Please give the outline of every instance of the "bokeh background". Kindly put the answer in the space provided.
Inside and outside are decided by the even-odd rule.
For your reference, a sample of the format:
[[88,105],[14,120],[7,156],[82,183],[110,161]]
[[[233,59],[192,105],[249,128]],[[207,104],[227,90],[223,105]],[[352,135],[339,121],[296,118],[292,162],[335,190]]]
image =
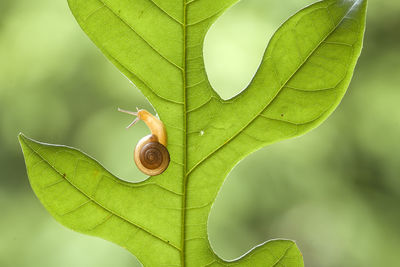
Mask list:
[[[295,239],[303,252],[306,267],[362,267],[399,266],[400,230],[400,0],[370,0],[366,35],[364,49],[348,92],[338,109],[322,126],[302,137],[274,144],[247,157],[229,175],[215,203],[209,219],[210,241],[217,254],[226,259],[234,259],[263,241],[275,238]],[[140,266],[136,259],[123,249],[109,242],[75,233],[59,225],[43,208],[30,189],[17,137],[20,131],[38,140],[77,147],[96,158],[115,174],[127,180],[136,181],[145,177],[136,170],[131,160],[132,151],[139,138],[148,132],[142,123],[129,132],[123,129],[132,119],[116,111],[117,107],[133,109],[137,106],[151,109],[145,98],[102,55],[79,28],[69,10],[65,0],[0,0],[0,267],[77,267]],[[231,97],[246,87],[257,68],[269,39],[278,26],[293,13],[313,1],[307,0],[242,0],[219,19],[207,35],[205,46],[206,68],[214,88],[225,98]]]

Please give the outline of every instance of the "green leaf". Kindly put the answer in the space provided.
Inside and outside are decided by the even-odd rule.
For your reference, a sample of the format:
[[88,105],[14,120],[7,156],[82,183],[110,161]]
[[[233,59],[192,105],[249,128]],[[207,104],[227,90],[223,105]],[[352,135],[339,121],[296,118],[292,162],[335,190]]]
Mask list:
[[43,144],[19,135],[31,184],[40,201],[60,223],[74,230],[106,239],[116,243],[132,252],[145,266],[287,266],[303,266],[302,256],[294,242],[287,240],[273,240],[257,247],[238,260],[228,262],[218,258],[211,249],[207,236],[207,222],[210,209],[225,178],[234,165],[248,154],[271,143],[301,135],[317,126],[331,114],[342,98],[350,82],[356,62],[361,50],[365,24],[367,0],[327,0],[316,3],[300,11],[283,24],[270,41],[260,66],[250,85],[240,94],[229,100],[222,100],[210,85],[205,71],[203,55],[203,41],[209,27],[235,0],[76,0],[69,0],[70,8],[82,28],[107,57],[139,88],[152,104],[167,128],[171,161],[169,168],[162,175],[151,177],[140,183],[128,183],[112,175],[93,159],[73,148]]

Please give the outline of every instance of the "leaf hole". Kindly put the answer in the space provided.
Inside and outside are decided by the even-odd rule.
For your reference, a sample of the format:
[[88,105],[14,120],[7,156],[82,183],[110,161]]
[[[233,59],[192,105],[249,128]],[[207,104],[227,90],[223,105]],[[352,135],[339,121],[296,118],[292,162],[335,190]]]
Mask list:
[[275,0],[271,1],[253,0],[246,0],[238,3],[231,8],[212,25],[205,38],[204,51],[205,68],[211,85],[221,98],[225,100],[229,99],[243,91],[250,83],[256,72],[260,64],[268,42],[278,27],[282,23],[292,14],[313,1],[305,0],[300,1],[290,0],[283,6],[281,1]]

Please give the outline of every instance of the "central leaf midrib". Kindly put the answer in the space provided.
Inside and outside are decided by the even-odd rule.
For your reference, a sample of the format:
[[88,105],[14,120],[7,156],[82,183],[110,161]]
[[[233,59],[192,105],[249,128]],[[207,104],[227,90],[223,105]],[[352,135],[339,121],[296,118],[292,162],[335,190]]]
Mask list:
[[187,31],[187,11],[186,9],[187,5],[186,0],[182,0],[183,2],[183,21],[182,25],[183,31],[183,54],[182,56],[183,60],[182,64],[183,64],[182,76],[183,82],[183,110],[184,122],[183,120],[184,125],[183,130],[184,128],[183,153],[183,180],[182,184],[183,188],[181,221],[181,263],[182,267],[186,266],[185,265],[185,252],[186,252],[185,248],[186,226],[186,214],[187,178],[188,173],[187,170],[187,128],[188,130],[187,123],[187,99],[186,70],[187,69],[186,62],[186,57],[187,35],[186,37]]

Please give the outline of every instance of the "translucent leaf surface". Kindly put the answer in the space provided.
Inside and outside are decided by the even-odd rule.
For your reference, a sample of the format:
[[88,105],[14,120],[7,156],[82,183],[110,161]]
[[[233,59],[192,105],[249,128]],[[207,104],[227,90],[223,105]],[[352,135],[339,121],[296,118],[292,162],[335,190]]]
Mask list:
[[240,94],[230,100],[222,100],[210,85],[205,71],[203,55],[203,41],[209,27],[235,0],[69,0],[70,8],[82,28],[107,57],[143,92],[167,127],[171,163],[166,172],[137,184],[125,182],[109,173],[96,161],[76,149],[39,143],[20,135],[20,140],[25,157],[29,178],[35,193],[52,215],[62,224],[74,230],[106,239],[116,243],[129,250],[146,266],[220,266],[224,265],[251,266],[303,266],[302,256],[294,242],[287,240],[274,240],[258,246],[238,260],[228,262],[218,258],[212,250],[207,237],[207,221],[210,209],[225,178],[236,163],[251,152],[277,141],[301,135],[320,124],[337,106],[345,93],[361,50],[365,24],[366,0],[328,0],[319,2],[300,11],[283,24],[270,41],[258,71],[249,86]]

